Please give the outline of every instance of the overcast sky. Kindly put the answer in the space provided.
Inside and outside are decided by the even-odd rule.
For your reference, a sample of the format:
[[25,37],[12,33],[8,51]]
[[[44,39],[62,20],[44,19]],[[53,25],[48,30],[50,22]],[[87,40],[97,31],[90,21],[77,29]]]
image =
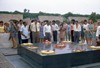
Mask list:
[[0,0],[0,11],[13,11],[17,10],[23,12],[23,11],[25,8],[30,10],[30,12],[34,13],[38,13],[40,11],[50,13],[57,13],[64,14],[69,12],[81,14],[91,14],[91,12],[93,12],[100,13],[100,0]]

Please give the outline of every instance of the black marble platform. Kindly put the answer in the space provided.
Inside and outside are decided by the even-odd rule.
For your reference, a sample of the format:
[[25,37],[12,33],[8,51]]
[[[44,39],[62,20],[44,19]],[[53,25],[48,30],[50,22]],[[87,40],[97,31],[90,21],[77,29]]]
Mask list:
[[[83,45],[75,44],[71,45],[73,44],[66,44],[66,47],[64,48],[54,48],[54,45],[53,44],[49,46],[50,51],[51,50],[53,50],[56,52],[53,54],[44,54],[40,53],[41,50],[48,49],[48,46],[47,48],[42,44],[38,44],[34,45],[40,47],[37,49],[30,49],[26,46],[19,46],[18,49],[18,54],[26,60],[36,68],[70,68],[76,66],[88,64],[100,62],[100,50],[93,50],[88,47],[88,45]],[[78,49],[85,50],[82,52],[74,52],[72,51]]]

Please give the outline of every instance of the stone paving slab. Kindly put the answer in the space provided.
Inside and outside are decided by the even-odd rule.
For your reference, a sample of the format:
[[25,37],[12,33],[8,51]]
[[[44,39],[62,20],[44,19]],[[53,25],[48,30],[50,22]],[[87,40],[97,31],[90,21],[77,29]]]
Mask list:
[[15,68],[5,57],[0,51],[0,68]]
[[17,53],[17,49],[7,48],[0,48],[0,52],[2,52],[5,56],[10,55],[16,55]]
[[6,57],[10,63],[11,62],[14,66],[16,68],[33,68],[33,67],[22,59],[23,58],[18,55],[13,55],[11,56],[6,56]]
[[11,48],[12,46],[12,42],[13,41],[9,40],[9,35],[11,34],[7,33],[0,33],[0,48]]

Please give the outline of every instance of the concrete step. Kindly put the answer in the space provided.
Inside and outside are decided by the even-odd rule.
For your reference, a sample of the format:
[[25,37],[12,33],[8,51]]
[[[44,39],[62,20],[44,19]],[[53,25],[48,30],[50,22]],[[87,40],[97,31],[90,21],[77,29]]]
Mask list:
[[15,68],[33,68],[31,65],[23,60],[22,57],[21,57],[18,55],[12,55],[10,56],[6,56],[6,57],[9,61],[10,62],[14,65]]

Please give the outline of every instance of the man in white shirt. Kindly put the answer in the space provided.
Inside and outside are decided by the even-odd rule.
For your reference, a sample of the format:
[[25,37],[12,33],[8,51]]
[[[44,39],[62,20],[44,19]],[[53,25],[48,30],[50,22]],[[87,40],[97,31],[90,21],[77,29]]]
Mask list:
[[75,43],[79,43],[79,38],[81,34],[80,35],[81,29],[81,25],[77,22],[79,21],[75,21],[74,30],[74,41]]
[[47,23],[44,27],[45,39],[51,41],[51,36],[52,32],[51,27],[49,22],[47,22]]
[[31,23],[30,28],[31,32],[32,30],[32,40],[33,42],[31,43],[38,43],[39,41],[39,36],[40,26],[40,22],[35,20]]
[[57,43],[57,39],[58,33],[59,28],[55,21],[52,21],[52,27],[53,35],[53,39],[54,43]]
[[100,22],[98,22],[98,25],[96,33],[97,41],[97,46],[100,46]]
[[26,22],[23,22],[23,25],[20,30],[21,34],[22,43],[28,43],[29,36],[29,32],[28,27]]

